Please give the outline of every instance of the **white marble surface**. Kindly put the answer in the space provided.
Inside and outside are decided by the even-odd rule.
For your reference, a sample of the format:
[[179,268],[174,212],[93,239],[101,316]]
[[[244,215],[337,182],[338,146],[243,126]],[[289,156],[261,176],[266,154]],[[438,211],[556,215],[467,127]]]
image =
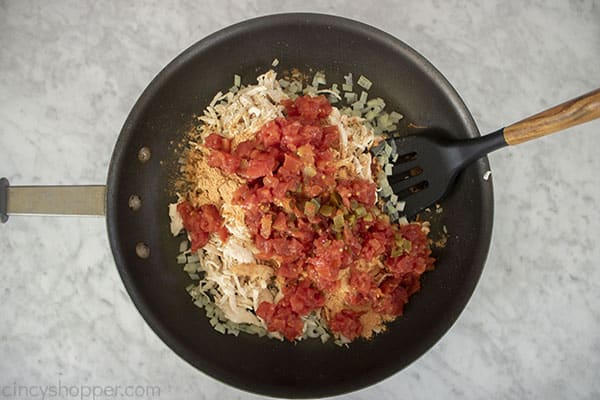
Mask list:
[[[104,182],[113,144],[131,106],[154,75],[183,49],[215,30],[250,17],[282,11],[320,11],[354,18],[388,31],[417,49],[444,73],[468,105],[483,133],[600,86],[600,1],[382,1],[371,7],[362,2],[324,1],[189,1],[185,2],[41,1],[0,1],[0,174],[15,184],[80,184]],[[485,271],[471,301],[453,328],[432,350],[402,372],[373,387],[347,396],[353,399],[484,399],[599,399],[600,395],[600,180],[600,120],[570,131],[490,156],[497,202],[493,241]],[[145,324],[125,292],[111,258],[103,218],[13,218],[0,229],[0,387],[19,385],[159,385],[162,399],[254,399],[258,397],[226,386],[196,371],[167,348]]]

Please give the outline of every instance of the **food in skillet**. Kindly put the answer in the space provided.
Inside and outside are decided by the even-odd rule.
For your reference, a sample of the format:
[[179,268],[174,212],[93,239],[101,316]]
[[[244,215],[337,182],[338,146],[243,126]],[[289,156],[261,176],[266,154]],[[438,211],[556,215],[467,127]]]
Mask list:
[[[359,337],[368,338],[385,329],[385,324],[400,316],[410,296],[420,289],[420,276],[434,264],[428,242],[428,224],[410,223],[400,216],[402,205],[391,191],[386,179],[387,163],[394,153],[379,133],[395,130],[400,114],[383,112],[383,99],[368,99],[367,91],[372,83],[361,76],[354,86],[350,74],[341,88],[347,107],[337,108],[330,103],[341,103],[340,91],[336,84],[329,89],[317,90],[325,81],[325,76],[318,72],[310,85],[303,85],[303,77],[297,72],[279,81],[273,70],[257,77],[257,85],[242,86],[238,75],[228,93],[218,93],[199,119],[199,126],[189,135],[181,161],[182,182],[178,201],[169,207],[172,234],[177,235],[185,231],[189,240],[182,243],[179,261],[197,282],[187,288],[197,305],[204,308],[214,328],[222,333],[237,334],[241,331],[293,341],[318,336],[325,342],[332,334],[336,343],[348,343]],[[361,89],[360,98],[352,89]]]

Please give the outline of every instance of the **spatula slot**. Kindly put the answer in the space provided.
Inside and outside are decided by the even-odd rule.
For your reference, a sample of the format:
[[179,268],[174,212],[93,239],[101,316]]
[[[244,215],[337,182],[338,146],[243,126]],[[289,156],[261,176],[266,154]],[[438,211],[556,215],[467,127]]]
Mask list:
[[405,153],[401,155],[398,156],[398,158],[397,162],[400,163],[415,160],[417,157],[417,153],[415,152],[408,152],[410,153]]
[[392,170],[392,175],[388,177],[388,182],[391,184],[401,182],[408,179],[421,175],[423,173],[423,169],[419,166],[418,166],[416,161],[414,162],[401,164],[395,166]]
[[399,199],[405,199],[416,193],[418,193],[428,188],[429,186],[429,182],[425,180],[420,180],[423,178],[417,177],[411,177],[403,181],[392,185],[391,184],[392,189]]

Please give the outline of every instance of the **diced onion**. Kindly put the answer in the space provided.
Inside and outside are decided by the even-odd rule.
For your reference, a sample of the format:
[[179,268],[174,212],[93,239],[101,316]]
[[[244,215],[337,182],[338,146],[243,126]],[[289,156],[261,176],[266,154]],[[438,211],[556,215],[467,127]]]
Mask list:
[[185,240],[180,243],[179,250],[180,253],[185,252],[188,248],[188,242],[189,241]]
[[352,85],[353,83],[353,78],[352,73],[347,73],[349,74],[344,76],[345,84],[348,85]]
[[358,80],[357,79],[357,84],[367,90],[371,89],[372,83],[369,79],[362,75],[361,74]]
[[368,94],[366,91],[361,91],[361,94],[359,100],[363,104],[367,102]]

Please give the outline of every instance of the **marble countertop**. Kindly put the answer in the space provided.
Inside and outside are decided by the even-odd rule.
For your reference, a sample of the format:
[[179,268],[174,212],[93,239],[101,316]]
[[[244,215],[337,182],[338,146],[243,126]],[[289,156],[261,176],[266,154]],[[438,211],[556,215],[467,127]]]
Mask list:
[[[288,1],[185,1],[180,2],[54,1],[0,1],[0,176],[7,176],[12,184],[75,184],[104,183],[113,145],[130,108],[153,77],[182,50],[213,31],[250,17],[284,11],[311,11],[337,14],[369,23],[400,38],[428,58],[456,88],[472,112],[481,131],[487,132],[600,86],[600,3],[596,1],[382,1],[372,8],[356,2],[306,0],[300,3]],[[474,295],[455,325],[431,350],[405,370],[379,384],[346,397],[353,399],[458,399],[553,398],[587,399],[600,397],[600,247],[596,243],[600,235],[600,120],[545,139],[491,155],[496,209],[493,239],[486,267]],[[42,398],[32,387],[52,385],[74,387],[83,395],[85,386],[160,386],[160,397],[171,399],[255,399],[259,397],[228,387],[197,371],[169,350],[143,321],[127,295],[112,260],[103,218],[14,217],[0,229],[0,398]]]

